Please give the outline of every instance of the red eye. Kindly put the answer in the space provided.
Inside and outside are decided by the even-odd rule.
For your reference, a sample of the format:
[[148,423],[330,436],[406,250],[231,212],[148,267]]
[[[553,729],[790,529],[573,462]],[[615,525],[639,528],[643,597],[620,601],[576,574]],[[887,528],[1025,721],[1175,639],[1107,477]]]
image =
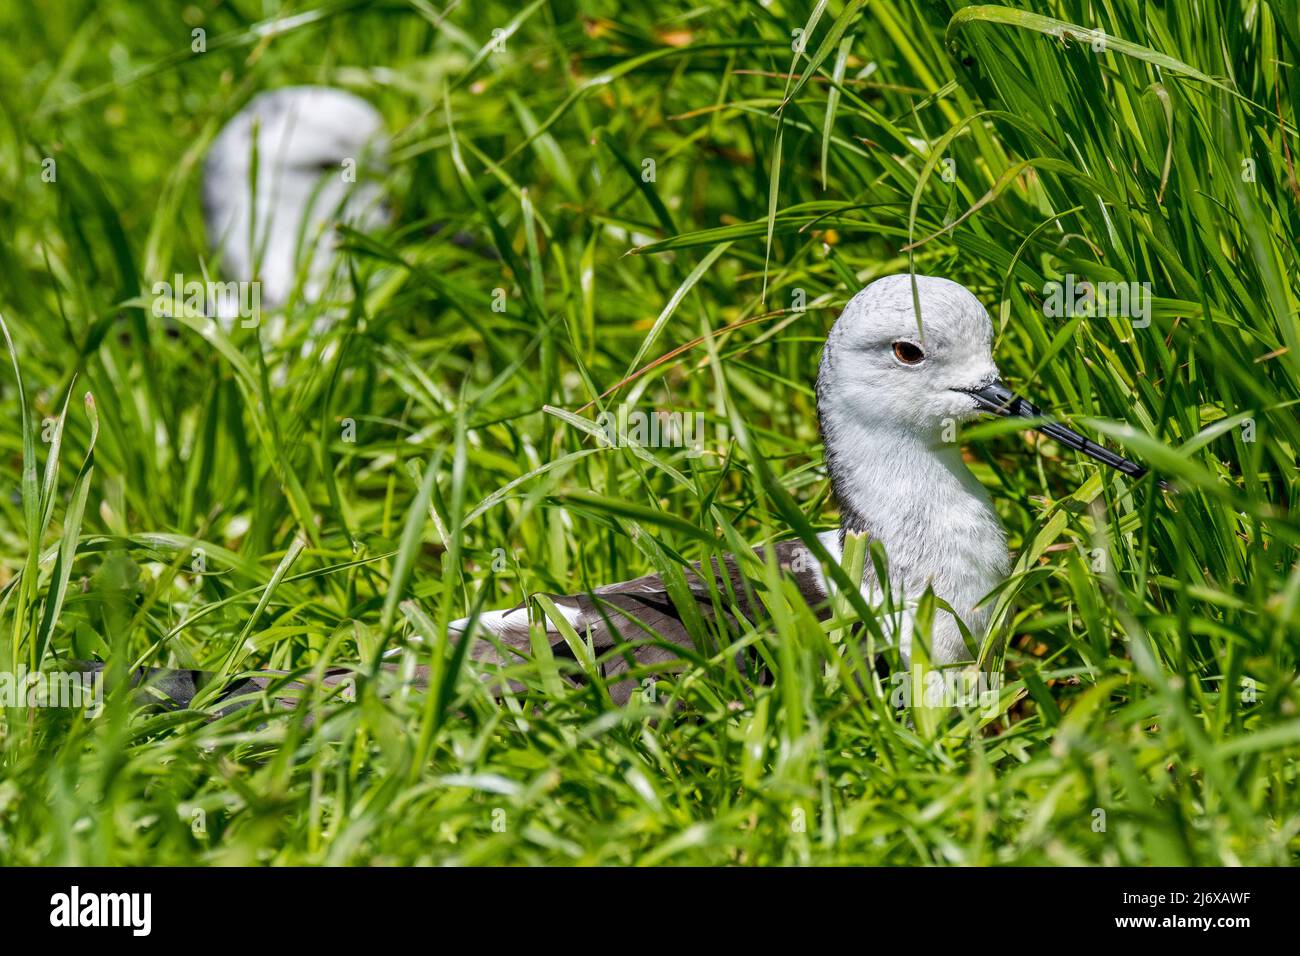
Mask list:
[[921,362],[925,356],[923,350],[918,346],[908,341],[898,341],[893,344],[893,351],[896,358],[905,365],[915,365]]

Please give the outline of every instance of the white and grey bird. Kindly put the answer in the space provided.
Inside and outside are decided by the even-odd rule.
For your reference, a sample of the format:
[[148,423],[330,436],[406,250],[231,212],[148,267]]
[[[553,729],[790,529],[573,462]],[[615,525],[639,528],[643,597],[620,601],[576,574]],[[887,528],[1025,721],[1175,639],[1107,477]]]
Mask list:
[[[818,536],[827,553],[838,563],[846,532],[864,533],[882,545],[887,558],[888,589],[903,613],[881,618],[882,629],[906,662],[913,652],[915,601],[928,587],[952,609],[939,612],[931,630],[930,660],[940,666],[970,659],[961,624],[979,641],[988,625],[989,609],[983,601],[1007,574],[1009,561],[1004,532],[988,495],[964,464],[960,447],[945,434],[949,426],[988,413],[1029,419],[1026,424],[1136,479],[1146,470],[1056,422],[1045,421],[1038,409],[1002,385],[992,353],[992,323],[982,303],[962,285],[940,277],[895,275],[876,280],[851,299],[831,330],[821,358],[816,394],[827,468],[840,511],[841,527]],[[585,594],[550,597],[566,623],[593,645],[613,700],[624,704],[636,688],[639,674],[665,674],[685,666],[681,652],[693,643],[682,613],[658,574],[598,587]],[[528,603],[511,609],[491,611],[451,624],[453,634],[470,641],[469,656],[480,677],[494,684],[502,667],[508,668],[533,656]],[[700,617],[727,626],[762,617],[761,601],[746,587],[736,561],[729,559],[687,572],[689,586]],[[793,578],[802,597],[821,618],[829,615],[829,585],[819,562],[799,560],[803,542],[789,539],[772,545],[778,565]],[[179,704],[189,703],[193,672],[157,672],[151,676]],[[859,587],[868,604],[879,606],[884,589],[869,562]],[[546,638],[557,658],[574,656],[556,623],[547,619]],[[724,621],[715,621],[714,590],[737,596]],[[258,692],[274,679],[259,677],[240,685],[239,693]],[[428,675],[422,667],[413,674],[418,683]]]
[[[879,278],[853,297],[833,326],[822,355],[816,391],[827,468],[840,511],[841,527],[819,536],[828,553],[838,562],[846,532],[862,532],[883,545],[888,561],[889,590],[905,612],[880,624],[907,662],[912,651],[915,601],[928,587],[953,610],[937,614],[931,635],[930,659],[939,665],[970,659],[958,620],[979,640],[988,624],[989,606],[981,603],[1008,573],[1009,561],[1004,532],[988,495],[964,463],[960,446],[945,434],[953,425],[987,413],[1024,417],[1057,440],[1135,478],[1146,470],[1058,423],[1042,421],[1040,410],[1003,387],[992,353],[992,325],[986,309],[970,291],[947,278],[904,275]],[[615,700],[626,701],[637,684],[615,678],[632,667],[666,666],[678,657],[672,645],[689,646],[691,638],[659,575],[598,587],[586,595],[552,597],[560,613],[579,635],[589,635],[598,655],[622,645],[632,652],[608,656],[602,668]],[[483,667],[507,666],[531,655],[527,605],[456,622],[454,630],[479,636],[469,652]],[[774,544],[778,564],[796,579],[801,596],[824,616],[827,612],[828,585],[818,562],[795,560],[803,545],[797,540]],[[746,617],[762,613],[745,598],[733,560],[725,568],[696,566],[687,577],[703,618],[714,617],[710,578],[728,577]],[[878,606],[883,590],[869,562],[860,587],[864,599]],[[548,637],[556,655],[572,656],[557,626],[547,621]]]
[[315,302],[326,292],[337,268],[333,225],[345,222],[363,233],[383,226],[389,219],[378,177],[386,165],[387,143],[383,118],[371,104],[353,94],[326,87],[301,86],[277,89],[257,95],[217,134],[204,165],[202,195],[209,243],[224,275],[233,281],[260,281],[261,303],[271,308],[282,308],[298,288],[304,301]]

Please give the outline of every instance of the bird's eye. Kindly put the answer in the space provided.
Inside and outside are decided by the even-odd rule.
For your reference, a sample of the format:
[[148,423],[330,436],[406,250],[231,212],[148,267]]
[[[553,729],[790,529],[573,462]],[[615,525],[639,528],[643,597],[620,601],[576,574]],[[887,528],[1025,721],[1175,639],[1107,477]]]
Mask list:
[[893,352],[896,358],[905,365],[918,365],[926,356],[921,348],[913,343],[901,340],[893,343]]

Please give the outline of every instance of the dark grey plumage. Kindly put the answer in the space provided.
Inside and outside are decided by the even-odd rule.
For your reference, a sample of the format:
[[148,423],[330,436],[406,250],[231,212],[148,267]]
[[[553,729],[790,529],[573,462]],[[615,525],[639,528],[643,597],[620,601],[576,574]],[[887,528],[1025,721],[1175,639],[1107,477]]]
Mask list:
[[[696,647],[685,619],[687,613],[674,602],[660,575],[654,574],[597,588],[585,595],[547,595],[581,637],[588,638],[600,664],[600,676],[607,682],[612,700],[625,704],[638,687],[636,677],[614,680],[635,667],[657,673],[672,673],[684,665],[683,652],[704,653],[706,649]],[[737,615],[756,623],[765,613],[753,582],[741,572],[737,561],[730,554],[704,568],[698,563],[683,572],[694,607],[703,622],[734,629],[740,625]],[[532,657],[528,605],[520,605],[509,610],[490,612],[473,622],[476,638],[469,654],[482,666],[507,666]],[[827,614],[827,594],[818,565],[801,541],[784,541],[771,546],[779,568],[794,581],[804,601],[822,618]],[[554,655],[572,660],[574,654],[556,623],[546,620],[546,637]],[[464,635],[471,623],[468,618],[452,626]],[[758,548],[755,555],[764,560],[766,549]]]

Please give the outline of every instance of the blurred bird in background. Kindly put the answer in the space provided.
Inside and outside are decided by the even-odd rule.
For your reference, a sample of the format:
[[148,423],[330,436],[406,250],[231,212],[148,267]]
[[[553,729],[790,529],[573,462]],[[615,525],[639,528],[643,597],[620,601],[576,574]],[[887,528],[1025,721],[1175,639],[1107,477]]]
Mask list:
[[[385,170],[388,146],[383,118],[373,106],[353,94],[327,87],[299,86],[260,93],[222,129],[214,141],[204,165],[202,195],[209,244],[220,270],[230,280],[261,283],[261,304],[273,310],[284,308],[297,291],[304,302],[315,303],[328,293],[340,270],[335,251],[335,224],[346,224],[363,233],[382,228],[390,220],[380,181]],[[217,303],[218,318],[228,318],[227,312]]]

